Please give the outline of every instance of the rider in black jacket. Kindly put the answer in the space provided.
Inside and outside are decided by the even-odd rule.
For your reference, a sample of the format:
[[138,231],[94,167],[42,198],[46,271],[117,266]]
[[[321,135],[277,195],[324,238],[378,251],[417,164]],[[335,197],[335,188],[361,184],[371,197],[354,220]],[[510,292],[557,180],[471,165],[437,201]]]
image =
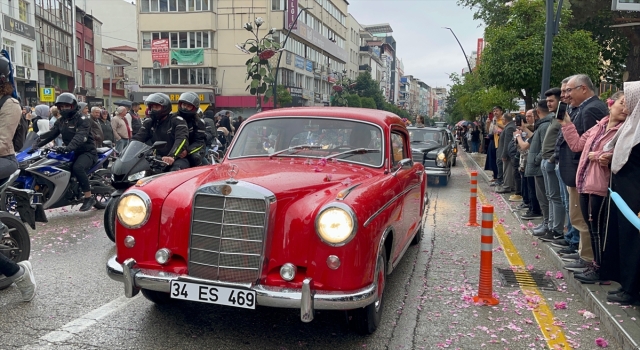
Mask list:
[[178,115],[184,118],[187,124],[189,132],[189,147],[180,154],[180,158],[187,158],[191,166],[197,166],[202,164],[202,152],[204,152],[206,144],[206,127],[205,123],[197,114],[200,103],[198,95],[193,92],[185,92],[180,96],[178,104]]
[[51,130],[41,135],[37,148],[41,147],[53,140],[61,134],[64,146],[56,147],[57,152],[64,153],[75,152],[75,159],[71,171],[77,180],[84,194],[84,201],[79,211],[88,211],[96,202],[91,194],[91,190],[87,172],[97,161],[97,153],[93,137],[90,131],[91,127],[91,122],[89,118],[82,115],[76,97],[70,93],[63,93],[56,99],[55,106],[60,110],[61,118],[57,120]]
[[189,167],[189,160],[179,157],[183,150],[188,149],[188,138],[189,134],[187,125],[184,119],[178,115],[171,115],[171,103],[170,99],[166,94],[160,93],[153,93],[146,98],[145,105],[147,106],[148,116],[144,121],[138,133],[134,135],[132,139],[138,141],[150,144],[160,141],[165,141],[167,145],[156,150],[156,154],[161,156],[163,161],[167,163],[170,167],[170,171],[185,169]]

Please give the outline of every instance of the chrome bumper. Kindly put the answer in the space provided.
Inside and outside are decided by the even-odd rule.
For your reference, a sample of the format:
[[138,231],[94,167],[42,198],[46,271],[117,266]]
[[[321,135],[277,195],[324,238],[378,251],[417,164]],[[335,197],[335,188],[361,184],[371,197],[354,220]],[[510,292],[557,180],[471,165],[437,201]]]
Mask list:
[[442,176],[446,176],[450,175],[451,171],[451,169],[450,168],[430,167],[425,167],[425,173],[428,175]]
[[[348,310],[361,308],[374,303],[377,293],[377,288],[375,283],[359,290],[348,292],[339,292],[312,290],[312,278],[306,278],[301,289],[274,287],[259,285],[235,285],[235,287],[246,288],[256,291],[257,305],[282,308],[299,308],[301,312],[301,322],[312,322],[314,315],[314,310]],[[184,275],[153,270],[135,268],[136,263],[134,259],[127,259],[123,264],[117,263],[115,255],[106,262],[107,273],[111,279],[124,283],[125,296],[130,298],[138,294],[140,289],[144,289],[170,293],[170,280],[178,280],[188,282],[234,287],[234,285],[221,282],[204,280]]]

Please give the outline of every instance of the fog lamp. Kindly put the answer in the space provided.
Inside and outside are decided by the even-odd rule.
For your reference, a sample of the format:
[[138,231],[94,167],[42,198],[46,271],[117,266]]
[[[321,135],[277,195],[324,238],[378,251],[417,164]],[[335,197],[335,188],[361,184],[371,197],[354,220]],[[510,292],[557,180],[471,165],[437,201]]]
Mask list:
[[135,238],[132,236],[129,235],[125,237],[124,242],[125,247],[129,248],[133,248],[134,247],[136,242],[135,243]]
[[161,248],[156,252],[155,257],[156,261],[160,264],[162,265],[166,264],[169,260],[171,256],[171,252],[169,249],[165,248]]
[[286,263],[281,267],[280,272],[281,278],[286,281],[291,281],[295,278],[296,270],[296,266],[290,263]]
[[340,259],[335,255],[329,255],[327,259],[327,264],[330,269],[335,270],[339,268],[341,263]]

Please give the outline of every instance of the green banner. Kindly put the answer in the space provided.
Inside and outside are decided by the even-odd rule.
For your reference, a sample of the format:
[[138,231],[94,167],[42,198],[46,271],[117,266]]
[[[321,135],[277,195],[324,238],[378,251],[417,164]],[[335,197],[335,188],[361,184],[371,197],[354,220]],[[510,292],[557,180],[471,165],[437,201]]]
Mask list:
[[188,66],[196,65],[200,65],[204,64],[204,49],[176,49],[171,51],[171,65]]

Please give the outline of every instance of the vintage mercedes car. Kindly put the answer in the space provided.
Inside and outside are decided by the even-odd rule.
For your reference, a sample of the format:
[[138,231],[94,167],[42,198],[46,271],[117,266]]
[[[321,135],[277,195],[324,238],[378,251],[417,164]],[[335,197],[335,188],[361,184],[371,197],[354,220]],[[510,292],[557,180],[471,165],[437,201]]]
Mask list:
[[447,185],[451,172],[451,167],[455,165],[457,148],[453,139],[449,132],[445,128],[422,127],[408,127],[412,150],[412,157],[415,163],[423,164],[429,180],[433,180],[442,185]]
[[314,317],[314,310],[346,310],[349,314],[350,324],[362,333],[373,333],[379,325],[383,307],[386,276],[397,266],[409,245],[419,243],[422,233],[422,218],[426,203],[426,178],[423,165],[411,159],[409,133],[399,116],[384,111],[350,108],[290,108],[258,113],[243,123],[221,164],[188,169],[155,177],[143,178],[122,196],[117,208],[116,233],[116,255],[107,262],[107,272],[111,278],[124,283],[125,296],[131,297],[141,291],[146,298],[156,303],[165,303],[175,299],[254,309],[258,306],[300,309],[301,321],[310,322]]

